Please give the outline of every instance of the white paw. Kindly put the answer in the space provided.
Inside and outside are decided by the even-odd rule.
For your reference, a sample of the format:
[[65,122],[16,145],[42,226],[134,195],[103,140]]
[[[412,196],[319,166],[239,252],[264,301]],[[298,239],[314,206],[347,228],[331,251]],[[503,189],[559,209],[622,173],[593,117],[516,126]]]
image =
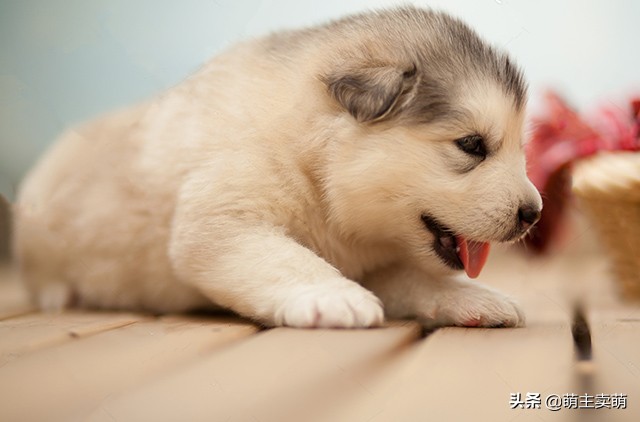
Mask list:
[[289,297],[276,313],[276,325],[284,325],[302,328],[362,328],[382,325],[384,315],[381,301],[372,293],[351,281],[347,286],[342,279],[339,286],[332,284],[306,287],[299,292]]
[[451,326],[476,327],[520,327],[525,325],[525,316],[517,303],[510,298],[497,291],[476,284],[467,283],[457,285],[453,288],[438,292],[432,299],[426,309],[422,309],[420,315],[423,323],[426,327]]

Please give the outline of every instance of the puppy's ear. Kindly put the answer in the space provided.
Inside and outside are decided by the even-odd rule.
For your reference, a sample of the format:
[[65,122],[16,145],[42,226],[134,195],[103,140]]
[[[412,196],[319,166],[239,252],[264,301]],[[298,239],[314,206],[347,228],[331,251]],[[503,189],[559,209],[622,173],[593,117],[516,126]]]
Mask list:
[[326,76],[322,77],[331,96],[339,103],[359,122],[371,122],[381,120],[389,116],[399,102],[400,97],[412,88],[416,80],[416,66],[412,64],[404,68],[396,66],[367,66],[347,68]]

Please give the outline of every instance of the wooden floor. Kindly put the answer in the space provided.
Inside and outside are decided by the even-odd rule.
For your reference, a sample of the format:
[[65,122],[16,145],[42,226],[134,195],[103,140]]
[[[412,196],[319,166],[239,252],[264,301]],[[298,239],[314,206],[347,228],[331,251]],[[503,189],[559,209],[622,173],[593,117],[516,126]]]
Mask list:
[[[543,260],[525,259],[521,253],[497,251],[480,279],[516,296],[529,316],[527,329],[481,329],[443,328],[424,337],[415,322],[391,321],[385,328],[364,330],[301,330],[282,328],[261,331],[249,322],[229,316],[153,316],[129,313],[68,312],[54,315],[38,313],[28,306],[24,293],[6,270],[0,285],[0,422],[53,421],[370,421],[640,421],[640,305],[623,305],[616,300],[604,263],[598,256],[559,256]],[[579,363],[571,333],[573,302],[584,303],[593,343],[593,360]],[[561,410],[547,409],[553,402],[559,396]]]

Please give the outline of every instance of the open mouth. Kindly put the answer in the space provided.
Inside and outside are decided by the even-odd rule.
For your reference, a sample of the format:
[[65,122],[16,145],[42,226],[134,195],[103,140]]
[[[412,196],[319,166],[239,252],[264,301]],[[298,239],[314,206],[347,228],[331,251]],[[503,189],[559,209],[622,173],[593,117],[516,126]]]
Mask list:
[[424,213],[421,218],[425,226],[434,236],[433,249],[441,260],[447,265],[453,269],[460,270],[464,269],[467,274],[470,278],[476,278],[482,270],[487,260],[491,245],[487,242],[480,242],[467,239],[463,236],[455,234],[452,230],[441,224],[434,218]]

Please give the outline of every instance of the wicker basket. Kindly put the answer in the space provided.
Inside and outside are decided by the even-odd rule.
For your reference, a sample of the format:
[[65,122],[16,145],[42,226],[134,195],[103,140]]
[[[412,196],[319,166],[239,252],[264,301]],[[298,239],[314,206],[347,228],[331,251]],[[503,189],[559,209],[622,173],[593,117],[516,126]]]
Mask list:
[[618,152],[614,153],[601,153],[576,163],[573,173],[573,189],[611,259],[613,273],[619,283],[621,295],[626,299],[640,300],[640,152]]

